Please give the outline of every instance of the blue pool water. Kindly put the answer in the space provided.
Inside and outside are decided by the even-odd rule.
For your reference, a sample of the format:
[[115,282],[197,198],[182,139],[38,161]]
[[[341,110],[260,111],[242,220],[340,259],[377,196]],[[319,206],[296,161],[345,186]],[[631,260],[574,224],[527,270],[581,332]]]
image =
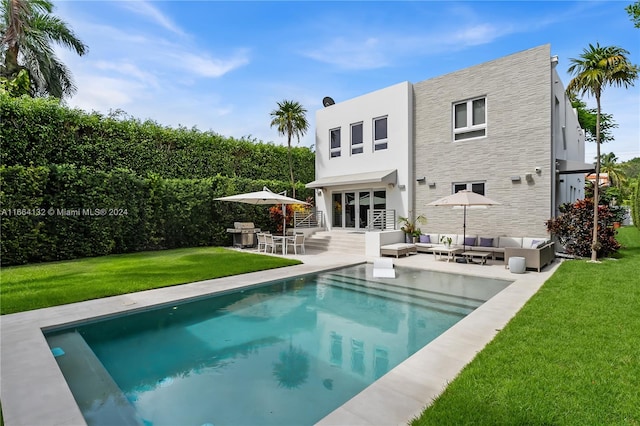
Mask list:
[[90,425],[303,425],[317,422],[438,336],[511,282],[396,267],[398,279],[390,280],[372,278],[371,264],[358,266],[300,277],[185,303],[88,323],[47,334],[47,340],[85,418]]

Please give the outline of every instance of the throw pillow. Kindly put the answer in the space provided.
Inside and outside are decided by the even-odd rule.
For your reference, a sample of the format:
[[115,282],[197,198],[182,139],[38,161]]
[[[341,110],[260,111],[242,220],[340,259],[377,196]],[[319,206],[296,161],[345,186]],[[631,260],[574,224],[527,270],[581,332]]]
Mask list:
[[538,244],[536,248],[541,248],[547,244],[548,242],[548,240],[544,240]]
[[493,245],[493,238],[482,238],[481,236],[479,246],[484,247],[492,247]]
[[476,241],[476,237],[465,237],[464,242],[465,245],[468,246],[474,246]]
[[531,244],[531,248],[537,248],[540,243],[545,241],[537,240],[532,240]]
[[430,235],[421,234],[420,237],[419,242],[422,243],[430,243]]

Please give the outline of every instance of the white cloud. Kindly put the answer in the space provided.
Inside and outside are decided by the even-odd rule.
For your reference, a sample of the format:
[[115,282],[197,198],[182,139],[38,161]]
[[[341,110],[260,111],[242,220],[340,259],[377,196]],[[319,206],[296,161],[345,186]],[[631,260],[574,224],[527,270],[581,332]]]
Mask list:
[[172,20],[151,4],[149,2],[143,0],[118,2],[119,5],[150,20],[173,33],[184,36],[185,34]]
[[169,58],[173,59],[173,64],[178,67],[188,70],[199,76],[217,78],[233,70],[249,63],[248,56],[246,50],[240,50],[230,58],[226,59],[211,58],[208,54],[184,53],[179,55],[173,54],[166,54]]
[[138,66],[128,62],[113,62],[99,61],[94,64],[96,69],[103,71],[112,71],[116,73],[121,74],[153,86],[158,88],[158,82],[156,76],[152,73],[141,70]]
[[331,40],[325,45],[315,49],[310,50],[304,55],[321,62],[332,64],[344,69],[359,70],[380,68],[388,65],[388,58],[385,52],[388,48],[387,44],[381,42],[379,38],[371,37],[367,37],[359,39],[348,39],[340,37]]
[[125,109],[137,100],[135,94],[141,92],[144,88],[139,85],[128,80],[122,79],[80,74],[76,76],[77,85],[79,89],[75,96],[67,101],[70,105],[89,111],[98,111],[106,113],[113,109]]

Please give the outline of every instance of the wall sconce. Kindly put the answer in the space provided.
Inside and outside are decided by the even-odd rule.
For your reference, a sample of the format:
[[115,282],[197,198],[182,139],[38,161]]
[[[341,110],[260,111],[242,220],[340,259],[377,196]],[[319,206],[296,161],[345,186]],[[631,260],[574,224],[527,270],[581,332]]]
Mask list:
[[420,177],[419,177],[415,180],[419,183],[425,183],[426,181],[426,177],[424,176]]
[[530,173],[526,173],[525,176],[526,181],[528,182],[532,182],[533,180],[533,175]]
[[322,189],[318,188],[317,190],[316,188],[316,194],[319,196],[323,195],[322,194]]
[[436,184],[436,182],[429,182],[428,185],[431,188],[435,188]]
[[535,167],[535,170],[536,174],[540,175],[542,171],[542,168],[540,167]]
[[511,176],[511,181],[514,182],[519,182],[521,181],[521,177],[518,175],[516,176]]

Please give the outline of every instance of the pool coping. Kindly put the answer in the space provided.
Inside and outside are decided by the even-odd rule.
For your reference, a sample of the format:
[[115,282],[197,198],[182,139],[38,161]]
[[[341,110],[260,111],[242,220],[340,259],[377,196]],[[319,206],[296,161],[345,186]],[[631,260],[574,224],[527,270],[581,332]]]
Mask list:
[[[85,421],[51,352],[42,331],[84,321],[176,302],[295,276],[319,272],[373,260],[361,256],[308,254],[297,256],[305,264],[134,293],[89,301],[1,316],[0,321],[0,397],[5,425],[86,425]],[[318,425],[344,425],[405,424],[418,415],[507,323],[556,269],[559,261],[539,273],[511,274],[501,266],[459,265],[434,261],[432,256],[416,255],[394,260],[395,265],[446,271],[515,281],[502,291],[388,373],[321,420]]]

